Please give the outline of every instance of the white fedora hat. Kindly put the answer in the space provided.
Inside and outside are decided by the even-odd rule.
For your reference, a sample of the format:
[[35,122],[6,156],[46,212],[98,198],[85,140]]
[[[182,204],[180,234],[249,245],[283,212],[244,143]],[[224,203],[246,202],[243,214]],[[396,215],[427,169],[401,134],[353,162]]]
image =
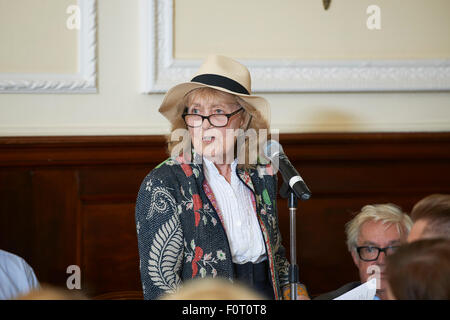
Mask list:
[[257,109],[265,121],[270,125],[270,109],[268,101],[262,97],[251,95],[251,78],[248,69],[240,63],[230,58],[219,55],[209,55],[206,59],[190,82],[182,83],[171,88],[165,95],[159,110],[169,121],[173,122],[181,117],[185,107],[179,105],[179,102],[186,94],[195,89],[203,87],[207,87],[238,96]]

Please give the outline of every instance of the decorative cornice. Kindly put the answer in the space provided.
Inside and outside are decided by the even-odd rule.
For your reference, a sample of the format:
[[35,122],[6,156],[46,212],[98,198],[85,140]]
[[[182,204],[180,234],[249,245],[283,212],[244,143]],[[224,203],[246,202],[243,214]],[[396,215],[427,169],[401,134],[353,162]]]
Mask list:
[[[249,68],[252,75],[252,92],[323,92],[396,91],[431,91],[450,90],[450,59],[432,60],[428,59],[418,60],[378,60],[314,61],[284,60],[239,60]],[[173,0],[141,0],[142,16],[141,15],[142,58],[143,68],[142,93],[165,92],[174,85],[188,80],[197,70],[202,61],[175,59],[173,55]]]

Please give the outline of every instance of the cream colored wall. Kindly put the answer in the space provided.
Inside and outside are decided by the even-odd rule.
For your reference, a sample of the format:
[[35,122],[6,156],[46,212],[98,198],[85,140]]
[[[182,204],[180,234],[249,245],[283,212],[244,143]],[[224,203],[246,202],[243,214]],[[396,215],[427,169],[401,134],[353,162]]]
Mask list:
[[[175,53],[178,58],[199,58],[206,52],[213,52],[219,51],[226,55],[237,56],[248,59],[277,59],[281,58],[300,59],[394,59],[446,58],[450,57],[450,0],[332,0],[329,10],[325,11],[321,0],[247,0],[241,1],[175,0]],[[377,31],[369,30],[366,26],[368,15],[365,10],[372,4],[379,5],[381,12],[381,29]],[[239,3],[234,6],[229,3]]]
[[53,73],[74,73],[77,69],[77,30],[69,30],[66,26],[66,8],[77,3],[77,0],[17,0],[13,1],[7,0],[0,0],[0,42],[2,49],[0,53],[0,72],[13,72],[36,73],[46,72]]
[[[156,111],[164,96],[160,94],[140,95],[139,34],[139,0],[98,0],[97,36],[98,40],[98,94],[0,94],[0,136],[46,135],[111,135],[134,134],[160,134],[168,132],[168,122]],[[245,38],[239,38],[239,48],[232,47],[228,53],[253,58],[258,57],[251,49],[266,43],[279,43],[272,51],[258,50],[263,55],[274,57],[281,55],[308,58],[370,57],[371,52],[375,58],[419,58],[450,58],[449,41],[450,37],[448,0],[426,1],[427,7],[422,0],[366,1],[371,4],[378,4],[382,10],[382,30],[369,32],[365,26],[365,10],[360,14],[363,19],[359,28],[353,28],[356,7],[342,3],[365,1],[361,0],[332,1],[329,11],[323,12],[320,0],[316,19],[310,9],[299,10],[302,3],[310,8],[312,1],[264,0],[246,2],[237,0],[210,2],[218,6],[238,2],[242,7],[256,11],[275,10],[281,2],[286,5],[274,18],[273,25],[286,26],[283,12],[302,11],[301,15],[308,18],[308,35],[303,38],[307,43],[289,43],[289,48],[277,51],[286,40],[272,35],[253,40],[251,47]],[[413,93],[309,93],[263,94],[272,104],[272,127],[284,132],[318,132],[337,131],[341,132],[372,131],[450,131],[450,92],[419,92]],[[212,51],[214,47],[208,49],[209,42],[200,37],[182,35],[189,28],[201,28],[190,16],[206,14],[193,5],[201,0],[176,0],[175,5],[175,57],[201,57],[203,51]],[[355,31],[355,35],[344,35],[336,30],[317,28],[319,15],[323,20],[327,14],[331,22]],[[35,43],[35,48],[29,49],[29,43],[22,46],[32,58],[49,47],[48,41]],[[54,14],[44,17],[41,23],[51,25],[61,18]],[[319,41],[327,30],[331,32],[331,43]],[[16,1],[0,0],[2,11]],[[390,10],[404,5],[401,16],[396,16]],[[217,22],[215,27],[223,33],[229,29]],[[3,54],[10,49],[4,43],[0,43],[0,49]],[[413,24],[409,25],[407,21],[422,21],[422,28]],[[350,41],[355,37],[360,37],[361,45],[356,46],[356,41]],[[296,38],[297,31],[293,30],[288,39]],[[347,46],[341,47],[336,37],[345,42]],[[67,58],[67,67],[72,65],[73,58]],[[374,38],[382,45],[373,46]],[[262,3],[249,8],[248,3]],[[27,21],[26,16],[13,21]],[[4,21],[0,19],[0,29],[4,28]],[[59,46],[58,42],[54,41],[50,46]],[[23,15],[34,15],[29,10]],[[64,17],[69,16],[64,12],[59,12]],[[311,50],[304,52],[305,46]],[[398,42],[402,42],[401,51]]]

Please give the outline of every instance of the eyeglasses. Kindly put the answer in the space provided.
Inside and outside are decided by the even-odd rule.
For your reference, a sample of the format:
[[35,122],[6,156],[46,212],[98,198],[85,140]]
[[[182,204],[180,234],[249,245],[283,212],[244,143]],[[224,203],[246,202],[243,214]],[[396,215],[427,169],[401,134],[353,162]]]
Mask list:
[[359,256],[361,260],[366,261],[373,261],[377,260],[380,254],[380,252],[384,252],[386,256],[393,254],[399,247],[400,246],[390,246],[383,248],[376,247],[370,246],[361,246],[356,248]]
[[208,119],[210,124],[215,127],[223,127],[227,126],[230,118],[238,113],[243,110],[242,106],[241,108],[231,113],[227,114],[213,114],[208,116],[204,116],[199,114],[190,114],[186,113],[182,114],[182,117],[188,127],[192,127],[193,128],[202,126],[204,119]]

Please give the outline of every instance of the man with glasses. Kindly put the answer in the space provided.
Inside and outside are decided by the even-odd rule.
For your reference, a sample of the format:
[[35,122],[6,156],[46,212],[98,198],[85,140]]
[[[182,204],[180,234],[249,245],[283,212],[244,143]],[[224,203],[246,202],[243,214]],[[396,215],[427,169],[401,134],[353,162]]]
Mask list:
[[347,245],[355,264],[359,271],[360,281],[347,284],[337,290],[321,295],[315,299],[326,300],[333,299],[369,280],[369,278],[376,277],[377,281],[377,290],[375,300],[383,300],[388,299],[386,289],[387,281],[385,273],[386,257],[396,251],[401,244],[405,243],[412,225],[412,219],[397,206],[392,204],[377,204],[375,205],[366,205],[361,210],[351,221],[346,224]]

